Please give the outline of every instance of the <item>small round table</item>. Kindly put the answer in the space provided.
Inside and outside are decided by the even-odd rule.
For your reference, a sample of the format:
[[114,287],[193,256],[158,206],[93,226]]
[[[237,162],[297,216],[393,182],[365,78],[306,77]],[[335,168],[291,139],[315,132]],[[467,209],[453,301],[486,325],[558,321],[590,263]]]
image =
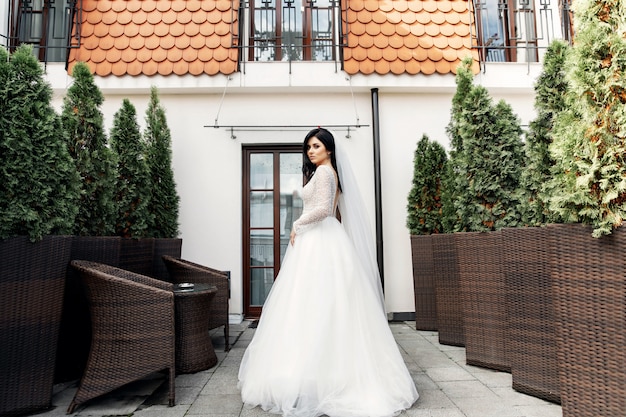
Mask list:
[[192,373],[211,368],[217,364],[217,359],[209,333],[210,303],[217,290],[216,286],[200,283],[193,284],[174,284],[175,310],[175,343],[176,366],[177,373]]

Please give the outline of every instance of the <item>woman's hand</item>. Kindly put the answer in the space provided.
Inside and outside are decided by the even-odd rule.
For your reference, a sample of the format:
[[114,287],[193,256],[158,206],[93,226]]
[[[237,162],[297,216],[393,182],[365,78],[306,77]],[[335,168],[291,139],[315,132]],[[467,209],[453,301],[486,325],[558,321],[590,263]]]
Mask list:
[[292,229],[290,235],[290,242],[292,246],[295,245],[295,241],[296,233],[294,229]]

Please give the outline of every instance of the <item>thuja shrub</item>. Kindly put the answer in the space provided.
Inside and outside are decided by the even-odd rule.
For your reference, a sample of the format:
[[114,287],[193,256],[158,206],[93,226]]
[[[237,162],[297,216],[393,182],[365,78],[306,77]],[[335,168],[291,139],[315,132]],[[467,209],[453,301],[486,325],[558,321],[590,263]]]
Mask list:
[[71,234],[78,208],[78,175],[68,151],[59,116],[51,105],[52,89],[44,79],[42,66],[34,55],[30,46],[20,46],[10,57],[3,49],[0,56],[0,239],[26,234],[34,242],[50,234]]
[[81,193],[78,213],[74,228],[74,234],[86,236],[101,236],[110,235],[115,232],[115,223],[117,212],[114,200],[116,173],[115,155],[108,146],[103,121],[103,115],[100,108],[104,100],[102,93],[94,82],[94,78],[87,65],[79,62],[73,68],[72,75],[74,80],[64,99],[62,113],[62,123],[67,137],[69,150],[81,179]]
[[521,178],[521,190],[523,190],[522,207],[522,220],[525,225],[536,226],[559,221],[559,216],[549,210],[548,205],[548,196],[550,191],[547,187],[552,177],[552,172],[555,162],[549,150],[549,146],[552,142],[552,133],[555,117],[567,109],[565,97],[567,92],[567,81],[565,77],[565,62],[569,48],[568,44],[559,40],[552,42],[545,54],[542,71],[535,84],[535,102],[536,118],[531,121],[526,136],[525,145],[526,163]]
[[443,176],[446,168],[447,156],[444,147],[438,143],[429,139],[427,135],[423,135],[417,145],[414,155],[414,166],[412,188],[408,196],[407,213],[407,225],[412,235],[426,235],[443,232],[442,218],[443,214],[443,206],[441,197]]
[[466,58],[457,68],[456,83],[457,87],[454,95],[452,101],[450,121],[446,127],[446,132],[450,141],[449,157],[443,174],[442,205],[442,225],[446,233],[460,231],[462,227],[460,218],[455,205],[455,198],[468,187],[466,175],[460,175],[461,167],[461,157],[463,153],[463,146],[460,128],[462,120],[462,109],[467,96],[473,88],[473,74],[471,70],[472,62],[472,58]]
[[157,87],[152,87],[149,105],[146,112],[146,128],[144,132],[144,137],[146,145],[146,157],[149,179],[149,187],[151,194],[148,210],[151,219],[147,233],[148,237],[163,238],[173,238],[178,236],[178,225],[179,197],[177,193],[172,166],[171,134],[168,127],[164,108],[160,104]]
[[113,127],[110,134],[112,149],[116,153],[117,165],[117,175],[115,201],[117,208],[117,216],[115,231],[117,235],[127,238],[138,238],[147,237],[147,231],[151,220],[148,208],[150,195],[149,186],[148,169],[144,158],[145,152],[145,145],[142,139],[136,116],[136,109],[128,99],[124,99],[121,108],[114,114]]
[[579,222],[592,225],[594,238],[610,234],[616,228],[621,226],[626,215],[626,76],[626,6],[622,0],[578,0],[574,2],[575,14],[575,42],[567,61],[569,89],[567,96],[567,109],[556,118],[552,144],[549,149],[556,163],[548,206],[567,222]]
[[[454,155],[455,161],[454,172],[452,176],[455,182],[452,198],[457,218],[456,231],[486,231],[518,226],[521,221],[519,188],[521,172],[523,167],[523,143],[521,139],[522,132],[519,120],[508,104],[503,101],[494,104],[487,90],[481,86],[472,85],[465,94],[453,118],[453,124],[462,149]],[[465,79],[470,73],[471,60],[465,59],[457,73],[457,78]]]

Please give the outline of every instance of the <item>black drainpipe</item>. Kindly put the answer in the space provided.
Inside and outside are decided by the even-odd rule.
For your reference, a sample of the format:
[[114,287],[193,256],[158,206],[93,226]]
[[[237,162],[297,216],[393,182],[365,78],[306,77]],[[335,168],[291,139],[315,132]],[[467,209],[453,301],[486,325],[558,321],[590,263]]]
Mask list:
[[375,193],[376,236],[377,261],[380,273],[381,281],[384,291],[384,268],[383,235],[382,199],[381,186],[380,142],[378,88],[371,89],[372,111],[373,146],[374,171]]

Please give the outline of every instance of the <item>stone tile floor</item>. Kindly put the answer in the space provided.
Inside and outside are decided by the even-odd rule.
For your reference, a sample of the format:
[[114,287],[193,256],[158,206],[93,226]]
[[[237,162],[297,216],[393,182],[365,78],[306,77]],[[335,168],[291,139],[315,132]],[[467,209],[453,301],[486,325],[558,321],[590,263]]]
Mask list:
[[[405,411],[399,416],[416,417],[562,417],[561,406],[512,390],[511,374],[465,365],[465,348],[438,344],[438,333],[429,331],[416,331],[414,322],[389,323],[408,367],[415,381],[420,397],[411,409]],[[195,416],[220,417],[264,417],[273,416],[258,408],[250,409],[243,406],[237,386],[237,373],[242,356],[255,331],[248,327],[249,322],[230,326],[232,350],[224,352],[223,332],[219,330],[212,332],[212,337],[219,361],[217,366],[202,372],[176,376],[176,407],[167,407],[167,393],[162,375],[157,374],[128,385],[107,395],[95,399],[78,408],[72,416],[97,416],[172,417]],[[76,390],[76,381],[55,386],[52,409],[36,415],[49,417],[66,416],[66,410]]]

